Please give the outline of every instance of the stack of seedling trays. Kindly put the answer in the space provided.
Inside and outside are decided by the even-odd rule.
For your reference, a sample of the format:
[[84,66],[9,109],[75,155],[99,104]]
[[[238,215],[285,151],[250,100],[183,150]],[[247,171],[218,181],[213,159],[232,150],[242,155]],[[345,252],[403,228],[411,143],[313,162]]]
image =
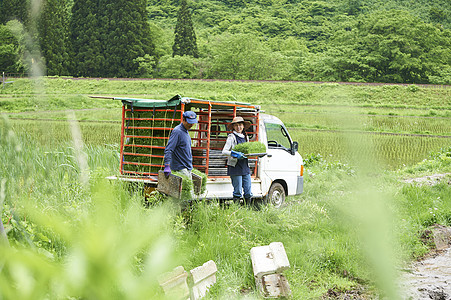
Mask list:
[[125,110],[124,127],[124,138],[122,168],[121,170],[124,175],[141,176],[154,178],[156,180],[158,176],[158,171],[164,168],[164,150],[172,129],[180,123],[181,113],[180,105],[176,107],[160,108],[138,108],[132,109],[129,107]]
[[206,165],[206,161],[207,153],[206,149],[198,149],[192,148],[193,164],[193,166],[204,166]]
[[223,154],[222,155],[222,150],[210,150],[208,172],[210,176],[226,176],[227,174],[227,158],[228,157]]

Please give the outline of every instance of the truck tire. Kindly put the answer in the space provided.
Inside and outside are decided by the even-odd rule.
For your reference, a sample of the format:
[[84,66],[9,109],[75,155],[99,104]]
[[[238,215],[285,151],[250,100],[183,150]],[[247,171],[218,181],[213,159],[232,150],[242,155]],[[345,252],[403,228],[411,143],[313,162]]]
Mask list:
[[279,183],[275,182],[271,186],[265,200],[266,200],[266,204],[268,204],[272,205],[277,208],[281,207],[284,204],[285,200],[285,190],[283,186]]

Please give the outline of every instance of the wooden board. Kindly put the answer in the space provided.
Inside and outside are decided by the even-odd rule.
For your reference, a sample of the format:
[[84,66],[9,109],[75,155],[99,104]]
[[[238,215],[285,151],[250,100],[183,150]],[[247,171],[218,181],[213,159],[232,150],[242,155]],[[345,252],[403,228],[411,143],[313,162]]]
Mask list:
[[192,173],[193,188],[194,192],[195,195],[199,195],[201,193],[202,181],[202,177],[196,174]]
[[159,170],[158,175],[158,182],[157,189],[158,191],[167,195],[175,198],[180,199],[182,190],[182,178],[173,174],[170,174],[167,178],[163,170]]

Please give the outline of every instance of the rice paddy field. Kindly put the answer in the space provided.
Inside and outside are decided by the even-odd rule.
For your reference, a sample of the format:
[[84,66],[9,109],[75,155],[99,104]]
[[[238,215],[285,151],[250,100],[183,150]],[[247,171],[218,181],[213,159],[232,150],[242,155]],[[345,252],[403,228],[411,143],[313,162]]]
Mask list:
[[[82,80],[55,78],[49,78],[38,81],[20,79],[0,92],[0,112],[9,118],[15,130],[36,139],[45,144],[71,140],[66,110],[72,109],[82,131],[84,143],[98,145],[118,145],[120,137],[121,104],[112,100],[92,99],[89,95],[101,96],[105,95],[157,99],[168,99],[177,94],[195,98],[244,102],[261,105],[262,112],[278,116],[288,128],[293,140],[299,141],[299,153],[305,157],[312,154],[321,155],[325,160],[351,162],[357,154],[370,157],[372,162],[388,169],[395,169],[414,164],[422,160],[430,153],[451,145],[451,88],[447,86],[439,87],[388,85],[343,85],[332,83],[235,82],[223,81],[136,80]],[[359,143],[359,148],[348,146],[351,140]]]

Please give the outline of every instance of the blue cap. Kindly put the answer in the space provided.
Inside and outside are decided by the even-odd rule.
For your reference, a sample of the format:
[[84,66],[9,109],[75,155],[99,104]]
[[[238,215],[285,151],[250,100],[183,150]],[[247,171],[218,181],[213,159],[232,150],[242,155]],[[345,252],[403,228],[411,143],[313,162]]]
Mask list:
[[196,113],[192,111],[186,111],[183,113],[183,117],[186,119],[187,123],[192,124],[196,124],[198,122],[197,119]]

